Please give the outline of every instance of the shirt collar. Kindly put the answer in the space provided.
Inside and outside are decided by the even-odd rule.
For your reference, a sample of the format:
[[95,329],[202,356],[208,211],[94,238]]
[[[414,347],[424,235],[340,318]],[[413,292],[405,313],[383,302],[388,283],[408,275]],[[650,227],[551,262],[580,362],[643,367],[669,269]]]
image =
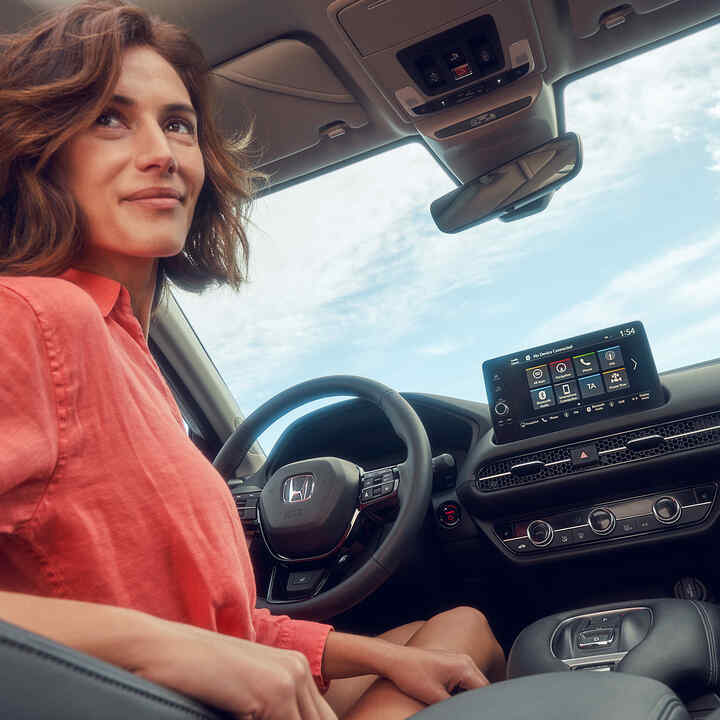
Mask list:
[[58,276],[75,284],[85,291],[94,299],[104,318],[108,315],[115,305],[118,299],[122,285],[118,282],[110,278],[104,276],[74,268],[71,268]]

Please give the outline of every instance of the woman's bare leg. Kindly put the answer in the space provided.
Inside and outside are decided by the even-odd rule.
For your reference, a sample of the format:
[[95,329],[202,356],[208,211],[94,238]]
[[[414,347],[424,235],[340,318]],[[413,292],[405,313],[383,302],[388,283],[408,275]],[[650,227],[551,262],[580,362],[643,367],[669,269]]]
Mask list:
[[[413,623],[396,628],[380,636],[384,639],[411,646],[455,651],[470,655],[491,683],[505,678],[505,657],[484,616],[479,611],[469,607],[459,607],[437,615],[424,623]],[[363,720],[380,717],[384,720],[403,720],[425,707],[422,703],[404,694],[391,682],[373,675],[367,675],[362,677],[334,680],[325,697],[342,720]]]
[[[349,709],[356,703],[358,699],[377,679],[377,675],[369,674],[349,678],[345,678],[331,681],[330,686],[324,697],[331,706],[339,718],[343,718]],[[378,636],[380,638],[404,646],[418,630],[424,625],[424,621],[418,621],[396,627]]]

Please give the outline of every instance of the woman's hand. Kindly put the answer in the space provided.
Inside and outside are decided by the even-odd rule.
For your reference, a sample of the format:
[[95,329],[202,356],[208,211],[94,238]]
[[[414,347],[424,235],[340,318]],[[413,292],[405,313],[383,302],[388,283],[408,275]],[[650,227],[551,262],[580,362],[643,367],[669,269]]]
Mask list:
[[460,689],[469,690],[486,686],[490,683],[469,655],[442,650],[434,650],[405,646],[396,646],[384,669],[382,675],[392,681],[401,691],[428,705],[447,699],[453,691]]
[[158,684],[171,688],[212,706],[232,713],[243,720],[337,720],[336,715],[320,694],[312,677],[306,657],[299,652],[283,650],[174,622],[160,620],[155,630],[137,643],[132,670],[136,674]]

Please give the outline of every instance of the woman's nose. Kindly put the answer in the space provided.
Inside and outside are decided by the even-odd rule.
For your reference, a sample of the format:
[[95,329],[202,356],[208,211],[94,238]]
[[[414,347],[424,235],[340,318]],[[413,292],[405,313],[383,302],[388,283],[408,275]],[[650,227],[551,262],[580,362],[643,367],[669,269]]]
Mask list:
[[146,170],[155,168],[164,173],[177,169],[177,163],[170,143],[167,136],[162,127],[154,123],[141,129],[137,136],[138,148],[137,146],[136,162],[139,169]]

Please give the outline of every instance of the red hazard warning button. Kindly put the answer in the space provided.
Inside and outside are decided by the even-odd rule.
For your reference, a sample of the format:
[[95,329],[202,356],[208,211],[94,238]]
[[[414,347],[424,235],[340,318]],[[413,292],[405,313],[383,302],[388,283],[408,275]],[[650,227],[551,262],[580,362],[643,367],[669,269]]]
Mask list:
[[597,449],[595,445],[585,445],[570,448],[571,459],[572,463],[575,467],[581,467],[596,464],[599,459]]

